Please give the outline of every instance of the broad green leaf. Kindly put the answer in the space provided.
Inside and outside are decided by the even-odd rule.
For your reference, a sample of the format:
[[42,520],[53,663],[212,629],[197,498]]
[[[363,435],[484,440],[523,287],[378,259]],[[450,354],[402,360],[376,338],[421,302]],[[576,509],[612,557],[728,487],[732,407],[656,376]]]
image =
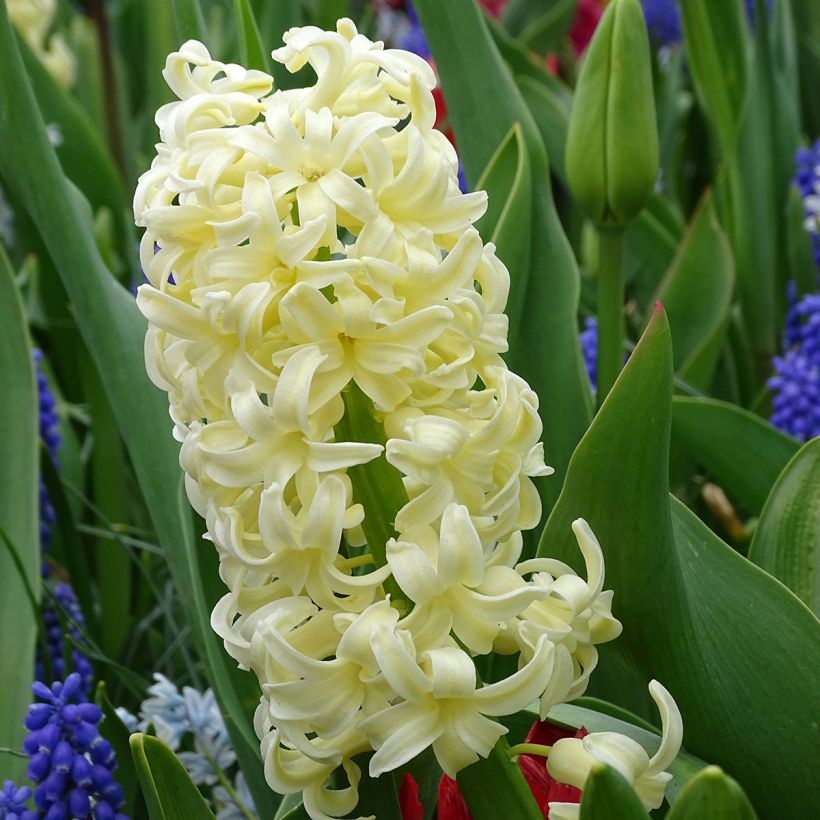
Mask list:
[[724,341],[734,284],[734,265],[730,247],[718,221],[711,200],[708,194],[695,214],[676,256],[658,291],[657,298],[664,304],[669,320],[673,343],[673,359],[676,372],[698,390],[708,390],[719,353]]
[[115,218],[117,239],[124,246],[132,229],[125,224],[124,211],[126,199],[120,176],[110,157],[106,144],[99,131],[72,97],[61,89],[21,38],[18,42],[27,72],[43,118],[50,129],[58,157],[67,177],[79,188],[95,210],[102,207],[107,208]]
[[543,816],[516,762],[512,760],[509,745],[503,736],[491,751],[488,758],[479,760],[458,773],[456,779],[471,815],[476,820],[495,820],[499,817],[514,817],[518,820],[538,820]]
[[687,785],[667,816],[667,820],[701,820],[707,817],[711,820],[756,820],[757,816],[748,798],[738,784],[717,766],[709,766]]
[[234,15],[239,39],[241,63],[246,67],[260,70],[270,73],[271,69],[271,61],[268,54],[273,46],[266,48],[262,40],[257,22],[249,0],[234,0]]
[[[668,441],[671,418],[672,360],[669,328],[662,312],[657,312],[573,457],[562,494],[546,526],[540,551],[578,566],[578,550],[570,531],[571,520],[581,515],[588,520],[604,551],[607,589],[614,589],[613,611],[623,624],[623,633],[613,648],[623,654],[633,670],[633,683],[604,697],[629,708],[652,677],[662,682],[675,698],[683,715],[686,749],[733,772],[763,816],[779,817],[800,816],[806,806],[820,801],[820,784],[807,777],[799,762],[811,759],[820,739],[820,727],[812,717],[811,704],[817,702],[813,678],[795,671],[820,666],[820,627],[811,612],[786,588],[727,546],[685,507],[667,494]],[[784,682],[788,682],[788,697],[783,697]]]
[[122,789],[125,801],[120,811],[129,818],[133,816],[133,807],[138,787],[138,779],[136,769],[133,762],[129,743],[130,733],[118,715],[108,696],[105,683],[101,680],[97,685],[95,696],[96,703],[103,712],[104,718],[100,725],[100,731],[103,737],[111,743],[116,756],[117,766],[115,773],[115,779]]
[[584,786],[580,810],[580,820],[648,820],[649,817],[633,787],[613,768],[603,763],[596,763],[592,768]]
[[130,745],[134,763],[146,804],[150,820],[206,820],[214,816],[195,784],[191,780],[185,768],[170,748],[157,738],[138,733],[130,735]]
[[753,538],[749,553],[749,559],[785,584],[816,614],[820,614],[820,437],[805,445],[787,465],[768,497]]
[[6,82],[6,93],[0,96],[0,143],[20,146],[15,152],[0,152],[0,176],[25,207],[39,230],[72,301],[84,339],[100,373],[172,575],[196,645],[205,662],[207,675],[225,715],[234,748],[260,813],[272,815],[278,801],[265,782],[255,732],[231,681],[230,663],[210,625],[202,587],[191,553],[197,548],[192,541],[190,515],[181,515],[178,498],[169,489],[179,486],[178,448],[170,435],[165,397],[148,382],[142,359],[145,324],[130,294],[115,282],[103,262],[93,238],[93,227],[87,203],[64,177],[46,135],[9,26],[5,8],[0,3],[0,71]]
[[180,44],[190,39],[196,39],[208,46],[208,34],[204,16],[199,0],[172,0],[173,12]]
[[817,13],[816,0],[792,0],[791,5],[793,9],[798,41],[798,56],[799,60],[802,118],[807,133],[814,134],[820,133],[820,109],[817,105],[816,96],[816,79],[820,74],[820,17]]
[[[529,270],[532,233],[532,190],[530,164],[520,125],[516,122],[499,146],[478,182],[477,187],[488,192],[488,209],[476,226],[485,240],[495,243],[498,255],[513,272]],[[507,309],[511,327],[520,327],[525,293],[522,289],[519,293],[521,303],[508,302]]]
[[359,784],[359,801],[356,807],[356,816],[372,816],[389,820],[402,820],[403,816],[399,803],[399,792],[401,777],[395,772],[385,772],[377,778],[370,778],[367,773],[367,766],[370,755],[364,755],[356,761],[362,769],[363,777]]
[[565,98],[546,85],[528,76],[517,78],[519,89],[542,138],[552,170],[562,182],[566,183],[565,158],[565,150],[570,104]]
[[572,24],[575,14],[578,0],[554,0],[545,11],[530,21],[521,31],[517,39],[533,51],[542,54],[558,49],[564,37]]
[[[0,623],[6,636],[0,656],[0,692],[3,696],[0,711],[0,746],[19,751],[26,734],[22,720],[31,701],[31,685],[37,625],[29,600],[30,592],[38,600],[40,591],[38,520],[38,410],[33,361],[23,309],[8,259],[0,243],[0,397],[0,525],[6,544],[0,544],[0,578],[3,584],[0,599]],[[19,780],[26,767],[26,760],[0,753],[0,783],[7,778]]]
[[297,817],[302,818],[307,816],[303,806],[301,792],[284,796],[277,810],[273,820],[296,820]]
[[746,96],[748,81],[747,27],[742,0],[725,0],[717,4],[712,0],[688,0],[681,4],[681,15],[689,67],[697,93],[718,134],[724,152],[730,152],[734,145]]
[[[511,270],[510,305],[523,305],[519,327],[511,326],[509,365],[525,378],[540,397],[540,412],[545,421],[544,442],[550,463],[556,470],[556,476],[539,484],[539,490],[548,509],[557,495],[569,457],[591,417],[591,398],[577,336],[577,312],[579,288],[577,265],[557,215],[549,182],[549,169],[543,143],[509,71],[492,40],[478,6],[471,0],[418,0],[416,7],[440,74],[448,104],[448,116],[452,123],[468,181],[475,183],[514,124],[519,122],[531,170],[533,198],[532,225],[539,228],[533,231],[528,270]],[[486,116],[486,100],[493,100],[493,116]]]
[[[127,459],[114,415],[100,379],[91,362],[85,356],[88,365],[83,368],[84,394],[89,404],[94,434],[93,448],[90,459],[91,482],[95,506],[106,520],[114,526],[127,524],[129,519],[129,500]],[[132,629],[131,593],[132,589],[132,568],[130,556],[116,539],[100,537],[94,540],[95,569],[102,580],[98,592],[100,607],[100,640],[103,650],[111,657],[118,658]]]
[[709,473],[730,495],[740,500],[753,513],[758,513],[762,508],[779,474],[799,448],[799,442],[773,427],[759,417],[734,405],[707,398],[674,397],[672,439],[706,469]]

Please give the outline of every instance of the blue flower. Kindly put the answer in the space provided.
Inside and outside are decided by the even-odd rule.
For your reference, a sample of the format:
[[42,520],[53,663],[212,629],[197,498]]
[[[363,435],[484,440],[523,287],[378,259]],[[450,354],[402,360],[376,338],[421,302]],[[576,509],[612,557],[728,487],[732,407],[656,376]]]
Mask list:
[[35,365],[38,392],[39,424],[40,437],[45,445],[54,462],[58,463],[58,450],[61,444],[61,438],[59,430],[59,417],[57,413],[57,404],[41,366],[43,355],[39,349],[34,349],[33,354]]
[[[58,612],[58,607],[53,604],[46,604],[43,608],[43,617],[46,641],[53,678],[61,680],[65,677],[64,642],[65,636]],[[66,583],[58,583],[53,590],[57,604],[69,622],[68,632],[75,639],[81,642],[82,636],[77,627],[85,628],[85,620],[72,587]],[[86,700],[90,696],[93,685],[93,669],[89,660],[80,650],[74,648],[71,653],[73,670],[79,673],[81,678],[80,691]],[[45,679],[45,662],[39,657],[35,667],[35,676],[41,680]]]
[[70,818],[104,820],[127,820],[118,810],[124,802],[122,790],[113,777],[116,761],[112,745],[99,734],[98,725],[102,718],[101,710],[95,705],[85,702],[81,689],[81,676],[74,672],[62,683],[57,681],[49,687],[38,681],[31,687],[37,701],[30,706],[25,722],[29,733],[22,748],[30,757],[28,773],[30,779],[38,785],[34,793],[34,802],[41,815],[49,820],[66,820]]
[[584,329],[579,335],[583,355],[586,369],[593,392],[597,389],[597,359],[598,331],[596,319],[589,316],[585,321]]
[[672,46],[681,42],[683,38],[680,11],[677,0],[643,0],[643,9],[647,27],[650,38],[656,46]]
[[771,421],[773,425],[803,441],[820,435],[820,294],[809,294],[792,304],[787,315],[785,340],[787,346],[784,355],[775,357],[773,363],[775,374],[768,382],[768,386],[774,393]]
[[[213,788],[213,800],[218,809],[216,813],[217,820],[246,820],[246,816],[231,796],[226,788],[220,785]],[[252,815],[256,812],[253,799],[243,774],[239,772],[236,776],[234,783],[234,789],[239,799]]]
[[32,790],[27,787],[17,788],[12,781],[6,780],[3,788],[0,792],[0,820],[37,820],[37,813],[26,806],[27,801],[31,798]]

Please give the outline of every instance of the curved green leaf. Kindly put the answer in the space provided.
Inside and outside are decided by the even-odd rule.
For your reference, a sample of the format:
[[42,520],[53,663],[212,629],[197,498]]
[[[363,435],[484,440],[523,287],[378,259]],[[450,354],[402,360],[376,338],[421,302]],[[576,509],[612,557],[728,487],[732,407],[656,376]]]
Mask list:
[[265,782],[256,738],[249,716],[232,680],[234,663],[228,659],[210,627],[204,593],[195,560],[190,514],[181,515],[177,495],[168,489],[179,485],[178,448],[169,433],[166,398],[149,383],[143,364],[144,323],[130,294],[115,282],[96,248],[89,205],[64,177],[46,135],[9,26],[5,7],[0,3],[0,74],[4,75],[6,93],[0,96],[0,143],[18,145],[16,152],[0,152],[0,174],[31,215],[61,276],[78,317],[78,323],[108,395],[172,575],[195,642],[205,662],[207,674],[225,716],[233,744],[259,812],[272,815],[278,801]]
[[603,763],[599,763],[594,765],[584,786],[580,811],[580,820],[648,820],[649,817],[633,787],[613,768]]
[[199,0],[172,0],[173,12],[180,43],[192,39],[196,39],[208,46],[208,34],[204,16]]
[[97,685],[95,696],[95,701],[104,714],[104,719],[100,725],[100,730],[103,737],[111,743],[115,753],[118,765],[116,770],[115,779],[122,789],[125,802],[120,811],[128,817],[133,816],[134,812],[133,808],[138,788],[138,777],[136,769],[133,763],[129,744],[130,732],[119,717],[108,696],[105,683],[101,680]]
[[651,677],[660,680],[674,696],[683,714],[686,749],[731,771],[765,817],[800,816],[806,805],[820,804],[820,786],[799,763],[810,760],[819,741],[820,727],[813,718],[812,705],[817,702],[812,677],[795,671],[820,667],[820,629],[812,613],[782,585],[732,550],[681,504],[668,496],[668,440],[671,417],[672,359],[669,328],[662,312],[657,312],[572,459],[563,491],[545,529],[540,551],[578,566],[577,546],[573,544],[569,525],[576,516],[586,517],[600,541],[606,561],[606,587],[614,590],[613,610],[625,629],[611,651],[620,652],[633,676],[604,697],[630,708]]
[[[477,187],[486,191],[488,195],[488,209],[476,226],[486,240],[495,243],[498,255],[511,271],[528,271],[530,266],[532,219],[532,185],[530,165],[520,124],[515,123],[502,141],[477,183]],[[520,289],[521,302],[509,303],[507,309],[511,328],[520,328],[525,292]]]
[[681,792],[678,800],[667,816],[667,820],[701,820],[707,817],[711,820],[755,820],[757,816],[748,798],[738,784],[717,766],[708,766]]
[[565,156],[566,138],[571,102],[540,81],[528,76],[517,77],[518,87],[542,138],[552,170],[562,182],[566,183]]
[[820,611],[820,437],[805,445],[789,463],[777,481],[764,507],[749,550],[749,559],[785,584],[818,615]]
[[[0,544],[0,577],[3,587],[0,596],[0,619],[7,637],[0,652],[0,691],[3,697],[0,712],[0,746],[19,751],[26,734],[23,720],[31,700],[31,678],[37,629],[36,615],[29,602],[29,594],[39,599],[40,581],[39,564],[38,493],[37,489],[38,461],[37,397],[32,356],[22,304],[8,259],[0,243],[0,397],[0,528],[5,544]],[[25,770],[26,760],[0,753],[0,782],[8,778],[18,779]]]
[[244,66],[271,73],[271,61],[269,55],[270,48],[266,49],[263,43],[250,0],[234,0],[234,14],[239,40],[241,61]]
[[559,47],[563,38],[572,24],[576,12],[577,0],[555,0],[548,9],[532,20],[522,29],[517,39],[529,48],[538,53],[545,54]]
[[752,513],[758,513],[762,508],[779,474],[799,448],[799,442],[773,427],[759,417],[735,405],[707,398],[675,397],[673,404],[673,418],[672,435],[676,444],[684,448],[690,456],[701,464],[728,493],[743,502]]
[[711,194],[707,194],[693,218],[672,265],[660,286],[657,296],[666,309],[672,334],[675,371],[693,386],[701,390],[708,389],[725,337],[734,286],[734,263],[729,244],[719,223],[711,199]]
[[131,753],[145,800],[150,820],[209,820],[215,817],[182,764],[170,748],[158,738],[137,733],[130,736]]
[[725,0],[719,4],[711,0],[688,0],[681,4],[681,15],[689,66],[697,94],[713,123],[726,153],[730,152],[734,144],[746,96],[748,78],[747,26],[741,0]]

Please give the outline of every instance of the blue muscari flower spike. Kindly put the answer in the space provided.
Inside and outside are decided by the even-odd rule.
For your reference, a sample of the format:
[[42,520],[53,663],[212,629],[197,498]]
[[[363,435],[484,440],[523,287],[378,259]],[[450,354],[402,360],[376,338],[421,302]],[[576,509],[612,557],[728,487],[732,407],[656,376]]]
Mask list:
[[[64,632],[57,608],[54,604],[47,604],[43,609],[46,643],[54,678],[61,680],[65,677],[66,669],[64,654]],[[72,587],[67,582],[55,585],[54,593],[57,603],[69,620],[68,633],[79,642],[83,639],[77,627],[85,628],[85,620]],[[79,649],[73,647],[71,654],[73,670],[81,675],[80,691],[85,699],[90,697],[93,685],[93,669],[89,660]],[[34,668],[36,677],[41,680],[45,679],[45,665],[39,658]]]
[[100,735],[98,725],[102,718],[102,711],[95,705],[84,701],[81,689],[81,676],[73,672],[63,683],[57,682],[50,687],[38,681],[31,687],[37,701],[30,706],[25,722],[29,733],[22,748],[30,757],[28,773],[30,779],[38,785],[34,793],[35,805],[45,820],[65,820],[69,818],[103,820],[128,820],[118,811],[124,802],[122,790],[113,777],[116,761],[112,745]]
[[29,808],[26,804],[32,796],[31,788],[25,787],[17,788],[13,781],[6,780],[0,794],[0,820],[37,820],[37,813]]
[[[679,44],[683,39],[683,35],[679,0],[642,0],[643,9],[648,32],[651,40],[658,47],[669,47]],[[749,21],[753,24],[755,15],[755,0],[744,0],[746,12]],[[771,9],[773,0],[766,0],[767,9]]]
[[[39,427],[40,437],[55,465],[59,466],[58,452],[61,442],[59,430],[59,419],[56,409],[56,401],[41,367],[43,355],[40,350],[34,348],[33,353],[37,381],[38,395]],[[40,541],[43,548],[47,547],[51,539],[52,528],[56,520],[55,514],[44,482],[40,476],[39,486],[40,528]]]
[[597,359],[598,333],[597,322],[595,318],[589,317],[585,320],[584,330],[579,335],[579,339],[581,346],[587,373],[593,391],[597,390]]
[[680,11],[677,0],[643,0],[643,9],[648,32],[651,40],[658,47],[675,45],[681,42],[683,38]]
[[820,236],[818,236],[818,220],[820,220],[820,139],[812,147],[799,149],[796,154],[796,162],[797,168],[794,181],[803,199],[806,219],[806,229],[810,233],[813,247],[815,263],[820,268]]
[[785,341],[787,347],[783,356],[776,356],[773,360],[775,374],[767,384],[774,393],[771,421],[774,426],[799,439],[805,441],[820,435],[820,294],[809,294],[792,304],[787,315]]

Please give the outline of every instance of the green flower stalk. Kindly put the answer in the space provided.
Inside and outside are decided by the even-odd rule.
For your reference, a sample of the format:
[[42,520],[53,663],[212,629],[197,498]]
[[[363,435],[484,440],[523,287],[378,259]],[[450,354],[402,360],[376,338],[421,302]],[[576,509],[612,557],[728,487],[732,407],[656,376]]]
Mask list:
[[570,189],[584,212],[595,224],[599,232],[598,311],[599,339],[598,370],[598,401],[604,399],[620,371],[623,355],[623,233],[625,228],[642,210],[652,192],[658,175],[659,151],[648,34],[639,0],[614,0],[604,14],[588,49],[578,81],[567,134],[566,167]]

